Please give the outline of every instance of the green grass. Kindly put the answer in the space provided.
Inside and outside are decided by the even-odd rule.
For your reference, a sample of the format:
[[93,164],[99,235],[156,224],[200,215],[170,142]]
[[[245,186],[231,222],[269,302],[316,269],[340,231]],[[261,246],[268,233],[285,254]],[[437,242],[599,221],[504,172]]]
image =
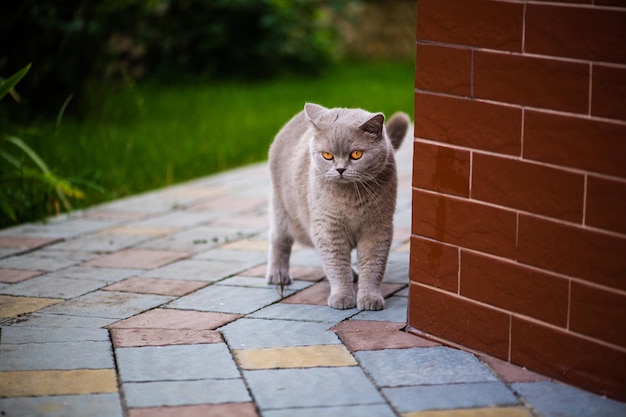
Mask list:
[[329,107],[359,107],[372,111],[381,111],[388,116],[399,109],[412,115],[414,64],[409,63],[345,63],[337,65],[319,78],[287,78],[257,83],[227,82],[187,82],[176,85],[144,82],[107,92],[105,97],[93,98],[101,101],[97,111],[80,120],[64,118],[55,134],[46,135],[40,132],[55,132],[54,122],[40,126],[36,135],[27,135],[25,139],[47,163],[53,172],[65,178],[79,178],[96,183],[106,191],[102,193],[87,189],[87,199],[74,205],[79,207],[165,186],[253,162],[266,160],[268,148],[278,130],[309,101]]

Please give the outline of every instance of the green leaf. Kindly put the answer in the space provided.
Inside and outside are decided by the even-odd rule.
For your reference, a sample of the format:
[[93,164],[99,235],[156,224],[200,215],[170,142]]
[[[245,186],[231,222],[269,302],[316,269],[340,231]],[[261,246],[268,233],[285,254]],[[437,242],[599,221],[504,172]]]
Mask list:
[[41,159],[37,153],[24,142],[20,139],[16,137],[11,136],[6,139],[8,141],[19,147],[22,151],[28,155],[36,165],[40,168],[43,173],[49,174],[50,170],[45,162]]
[[8,78],[0,82],[0,99],[2,99],[24,76],[29,70],[32,64],[29,64]]

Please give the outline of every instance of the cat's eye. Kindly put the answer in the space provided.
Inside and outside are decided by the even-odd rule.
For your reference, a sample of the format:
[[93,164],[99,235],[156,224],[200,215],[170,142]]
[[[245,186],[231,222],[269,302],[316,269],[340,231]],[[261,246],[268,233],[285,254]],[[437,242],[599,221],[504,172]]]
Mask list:
[[332,156],[334,155],[328,152],[322,152],[322,155],[324,159],[328,160],[332,160],[334,156]]
[[354,150],[356,151],[351,152],[350,156],[353,160],[357,160],[361,158],[363,154],[363,151],[359,150]]

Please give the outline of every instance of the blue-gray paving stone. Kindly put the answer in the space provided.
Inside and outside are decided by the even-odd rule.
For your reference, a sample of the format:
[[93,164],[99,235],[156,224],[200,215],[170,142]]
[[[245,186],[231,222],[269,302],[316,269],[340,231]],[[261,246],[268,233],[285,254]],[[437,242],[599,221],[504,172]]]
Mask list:
[[100,281],[81,279],[81,280],[56,276],[40,276],[19,282],[7,288],[0,291],[1,294],[36,297],[59,298],[69,299],[94,291],[106,285]]
[[390,283],[396,283],[409,284],[409,253],[398,253],[390,252],[383,281]]
[[385,309],[377,311],[362,311],[351,319],[355,320],[384,321],[407,323],[407,303],[408,301],[406,297],[394,296],[385,299]]
[[496,377],[490,372],[488,368],[473,355],[463,351],[439,346],[426,348],[392,349],[364,351],[356,352],[355,355],[363,368],[368,372],[379,386],[390,387],[413,385],[426,385],[497,381]]
[[212,285],[180,298],[170,304],[169,307],[179,309],[183,309],[240,314],[247,314],[278,301],[282,298],[274,288],[256,288]]
[[102,342],[83,341],[79,342],[47,343],[13,344],[0,344],[0,371],[31,370],[60,370],[83,369],[103,369],[114,368],[113,353],[109,342]]
[[466,408],[500,407],[518,405],[519,401],[502,381],[492,382],[411,386],[391,388],[383,388],[383,393],[398,412],[403,413],[433,410],[442,410]]
[[150,241],[137,246],[136,248],[166,250],[193,253],[199,253],[231,241],[244,238],[255,233],[253,229],[240,228],[220,227],[199,226],[192,229],[173,234],[166,237]]
[[322,265],[320,258],[315,249],[309,248],[304,248],[292,253],[290,260],[290,265],[295,266],[300,266],[321,267]]
[[2,344],[37,343],[66,342],[93,341],[108,342],[110,341],[108,330],[99,328],[78,328],[74,327],[60,328],[22,327],[11,326],[2,328],[1,338]]
[[407,297],[409,296],[409,287],[402,289],[394,294],[394,296]]
[[49,220],[46,224],[36,223],[25,224],[1,231],[0,234],[4,234],[10,236],[29,236],[59,238],[70,238],[110,227],[114,224],[120,222],[114,221],[75,219],[72,221],[65,221],[67,218],[47,219]]
[[101,394],[58,396],[26,397],[6,398],[0,398],[0,410],[5,417],[121,417],[124,415],[121,405],[119,394],[115,393]]
[[208,281],[216,281],[235,274],[244,270],[244,267],[237,264],[206,260],[182,260],[150,271],[142,275],[142,277],[150,277],[183,280]]
[[322,345],[337,344],[341,343],[339,339],[335,333],[327,330],[329,326],[328,323],[306,322],[283,320],[273,320],[242,318],[219,329],[232,349],[268,348],[273,347]]
[[250,251],[234,250],[216,248],[218,249],[212,249],[195,255],[192,259],[211,260],[217,260],[221,262],[234,263],[238,264],[247,269],[257,266],[266,262],[267,260],[267,253],[263,252]]
[[247,402],[252,401],[243,381],[240,377],[239,379],[223,379],[219,380],[211,379],[183,381],[165,381],[130,383],[124,383],[123,388],[127,406],[132,408],[137,407],[178,406],[201,404],[215,404],[235,402]]
[[72,240],[60,242],[49,247],[52,249],[67,251],[72,251],[106,253],[122,250],[138,244],[149,239],[147,236],[140,236],[117,234],[109,234],[99,233],[80,237]]
[[260,410],[302,407],[343,406],[352,405],[385,404],[384,399],[359,367],[344,367],[328,368],[319,367],[315,368],[308,368],[244,371],[244,376]]
[[224,379],[240,377],[239,372],[225,343],[214,344],[178,345],[153,347],[121,348],[116,349],[117,364],[122,382],[209,379]]
[[143,270],[131,269],[106,268],[82,266],[74,266],[69,268],[65,269],[49,274],[51,276],[59,276],[69,278],[95,280],[104,282],[108,284],[114,283],[130,277],[138,275],[144,272]]
[[341,406],[325,407],[297,408],[266,410],[262,411],[262,417],[361,417],[365,416],[382,417],[396,417],[396,415],[388,405],[384,404],[370,404],[368,405],[359,405]]
[[[216,285],[240,286],[257,288],[268,289],[274,289],[280,293],[280,286],[273,284],[267,284],[264,278],[260,277],[234,276],[217,282]],[[283,287],[283,294],[285,297],[303,289],[313,286],[314,282],[298,280],[294,280],[290,285]]]
[[176,211],[139,221],[133,223],[133,227],[167,227],[185,229],[215,220],[218,216],[214,213],[206,212]]
[[277,303],[264,308],[248,316],[254,318],[291,320],[316,322],[334,324],[338,323],[356,314],[360,310],[354,309],[342,310],[338,310],[323,306],[300,304],[295,304]]
[[76,328],[91,329],[104,327],[118,321],[118,319],[112,318],[86,317],[52,314],[42,314],[38,312],[28,316],[20,317],[11,323],[11,327],[28,327],[51,328]]
[[615,401],[574,387],[551,381],[539,381],[541,382],[521,383],[512,384],[512,389],[544,417],[592,417],[615,416],[626,416],[626,403]]
[[54,271],[69,267],[79,262],[65,257],[55,257],[57,258],[35,256],[34,254],[30,253],[29,254],[11,257],[0,260],[0,268],[9,269],[32,270],[51,272]]

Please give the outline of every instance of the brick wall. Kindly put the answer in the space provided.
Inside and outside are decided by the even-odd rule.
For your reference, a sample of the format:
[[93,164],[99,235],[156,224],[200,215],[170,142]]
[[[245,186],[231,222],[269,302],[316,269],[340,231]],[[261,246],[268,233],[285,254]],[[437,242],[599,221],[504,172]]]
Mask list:
[[418,0],[415,93],[415,125],[409,329],[474,349],[585,388],[626,401],[626,2],[618,0],[523,1],[453,0]]

